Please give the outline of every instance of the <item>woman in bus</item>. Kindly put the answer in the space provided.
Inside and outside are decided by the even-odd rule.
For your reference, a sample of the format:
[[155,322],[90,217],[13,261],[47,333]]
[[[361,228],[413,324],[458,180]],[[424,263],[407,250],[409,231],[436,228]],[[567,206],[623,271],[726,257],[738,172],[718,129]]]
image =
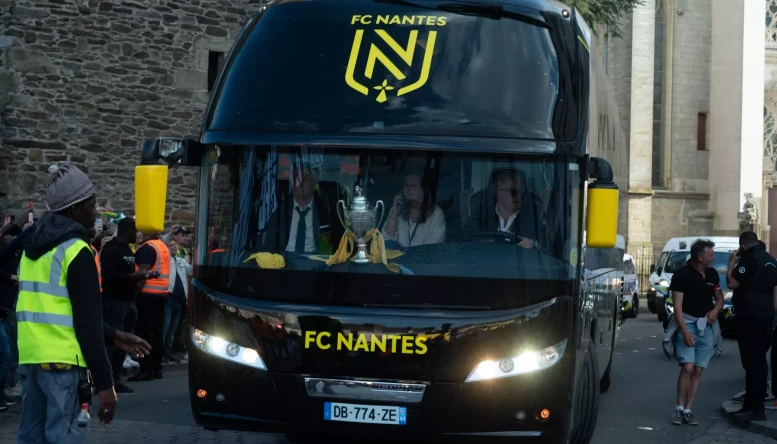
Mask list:
[[439,208],[431,203],[430,188],[423,183],[423,174],[418,172],[412,172],[405,177],[403,191],[395,197],[387,221],[382,229],[385,240],[394,240],[402,247],[408,247],[429,244],[441,243],[445,241],[446,226],[444,212]]

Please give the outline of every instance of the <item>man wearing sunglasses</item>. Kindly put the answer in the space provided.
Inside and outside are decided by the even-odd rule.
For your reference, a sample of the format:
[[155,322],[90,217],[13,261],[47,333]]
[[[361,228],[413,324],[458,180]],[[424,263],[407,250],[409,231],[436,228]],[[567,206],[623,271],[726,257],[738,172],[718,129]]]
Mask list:
[[484,206],[482,214],[476,223],[481,231],[510,233],[516,235],[518,247],[530,249],[539,249],[540,245],[538,241],[541,237],[540,228],[540,216],[542,209],[542,205],[538,196],[528,190],[526,174],[518,169],[509,168],[495,171],[492,176],[492,184],[494,196],[493,205],[488,205],[488,199],[484,199]]

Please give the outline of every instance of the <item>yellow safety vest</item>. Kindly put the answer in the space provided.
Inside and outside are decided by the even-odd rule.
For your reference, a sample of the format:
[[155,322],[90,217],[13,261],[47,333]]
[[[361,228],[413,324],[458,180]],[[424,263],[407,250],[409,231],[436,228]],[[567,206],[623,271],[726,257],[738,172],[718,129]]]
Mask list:
[[86,368],[87,364],[75,334],[72,307],[66,285],[69,265],[82,249],[92,252],[90,245],[81,239],[71,239],[57,246],[36,260],[31,260],[23,253],[19,268],[19,293],[16,311],[18,323],[19,364],[39,364],[52,363],[71,364]]

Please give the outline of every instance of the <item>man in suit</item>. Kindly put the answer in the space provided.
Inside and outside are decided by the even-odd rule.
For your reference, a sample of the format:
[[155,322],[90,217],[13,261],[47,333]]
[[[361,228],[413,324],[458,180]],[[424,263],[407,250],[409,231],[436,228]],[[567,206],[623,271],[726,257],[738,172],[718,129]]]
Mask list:
[[[495,172],[492,176],[492,182],[482,194],[482,198],[479,206],[473,207],[470,227],[486,232],[501,232],[512,233],[518,237],[518,246],[530,249],[539,249],[543,233],[541,218],[542,212],[542,203],[540,197],[528,190],[526,174],[516,169],[503,169]],[[488,198],[493,195],[493,199]]]
[[292,173],[290,195],[284,182],[279,182],[278,210],[272,216],[259,236],[262,249],[277,252],[291,252],[301,254],[333,254],[344,233],[344,229],[336,216],[336,207],[339,196],[339,187],[333,183],[319,184],[316,170],[305,166],[299,167],[295,164]]

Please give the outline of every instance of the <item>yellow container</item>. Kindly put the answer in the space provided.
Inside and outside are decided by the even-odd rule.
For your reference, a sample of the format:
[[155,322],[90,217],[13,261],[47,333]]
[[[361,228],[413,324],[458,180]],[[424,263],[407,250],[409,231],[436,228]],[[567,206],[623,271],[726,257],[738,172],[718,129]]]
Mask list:
[[166,210],[166,192],[168,176],[168,167],[164,165],[137,165],[135,171],[135,212],[137,229],[141,232],[148,233],[161,233],[164,229]]
[[588,187],[587,205],[586,246],[593,248],[614,248],[616,244],[618,213],[619,194],[617,185],[605,183],[594,183]]

